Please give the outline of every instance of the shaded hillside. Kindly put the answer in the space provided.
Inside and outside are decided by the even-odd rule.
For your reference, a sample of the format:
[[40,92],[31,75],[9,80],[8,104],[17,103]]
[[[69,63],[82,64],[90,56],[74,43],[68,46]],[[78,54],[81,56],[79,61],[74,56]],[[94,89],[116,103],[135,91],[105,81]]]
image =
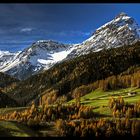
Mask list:
[[125,71],[130,67],[135,66],[140,66],[140,42],[137,42],[135,45],[127,46],[116,48],[109,49],[100,51],[101,52],[93,52],[87,55],[85,55],[55,65],[55,66],[48,70],[39,74],[33,76],[24,81],[20,82],[9,94],[23,105],[24,105],[28,104],[31,100],[35,99],[39,94],[45,93],[46,90],[51,88],[56,90],[57,96],[64,95],[70,95],[71,98],[71,91],[78,87],[82,85],[86,85],[94,82],[98,80],[104,79],[110,76],[117,75]]
[[17,102],[8,95],[7,96],[5,92],[12,90],[16,85],[19,81],[19,80],[8,75],[3,73],[0,73],[0,107],[4,107],[9,106],[11,107],[19,105],[17,103]]
[[19,80],[6,74],[0,72],[0,88],[3,88],[9,86],[14,83],[19,82]]
[[14,107],[18,106],[18,104],[15,100],[11,98],[7,95],[4,93],[0,92],[0,108],[3,107],[1,108],[6,107]]

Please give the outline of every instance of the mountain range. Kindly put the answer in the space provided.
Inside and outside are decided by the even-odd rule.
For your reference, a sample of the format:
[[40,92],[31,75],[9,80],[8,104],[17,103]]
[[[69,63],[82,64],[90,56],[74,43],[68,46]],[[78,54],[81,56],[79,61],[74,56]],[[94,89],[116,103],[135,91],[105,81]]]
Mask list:
[[64,44],[56,41],[50,40],[40,40],[34,43],[30,46],[23,50],[16,53],[12,53],[8,51],[0,51],[0,99],[2,102],[0,106],[28,106],[34,101],[39,105],[41,99],[41,103],[46,103],[46,101],[53,102],[63,102],[68,101],[78,96],[78,95],[82,96],[98,88],[107,89],[126,88],[134,85],[139,87],[140,58],[140,30],[139,26],[133,18],[124,13],[121,13],[111,21],[102,26],[95,31],[91,36],[91,37],[81,43],[77,44]]
[[91,36],[91,37],[81,43],[77,44],[64,44],[56,41],[50,40],[40,40],[36,42],[35,42],[30,46],[22,51],[20,51],[16,53],[11,53],[7,51],[0,51],[0,72],[2,72],[12,76],[21,80],[25,80],[31,76],[39,73],[49,69],[59,63],[70,60],[77,57],[88,54],[92,52],[96,52],[107,49],[130,45],[135,44],[140,38],[140,30],[139,26],[133,18],[124,13],[121,13],[114,18],[114,19],[97,29]]

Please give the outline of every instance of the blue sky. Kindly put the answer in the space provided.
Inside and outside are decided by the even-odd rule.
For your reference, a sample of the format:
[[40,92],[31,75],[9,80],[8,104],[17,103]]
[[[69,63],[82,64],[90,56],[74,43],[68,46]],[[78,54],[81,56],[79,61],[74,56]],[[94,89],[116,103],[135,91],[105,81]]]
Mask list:
[[96,3],[90,4],[83,3],[79,4],[46,4],[37,3],[31,4],[16,4],[0,4],[0,50],[18,51],[22,50],[30,45],[34,42],[38,40],[46,40],[50,39],[64,43],[79,43],[90,37],[91,34],[99,27],[111,20],[121,12],[124,12],[135,19],[140,26],[140,4],[114,4],[94,4]]

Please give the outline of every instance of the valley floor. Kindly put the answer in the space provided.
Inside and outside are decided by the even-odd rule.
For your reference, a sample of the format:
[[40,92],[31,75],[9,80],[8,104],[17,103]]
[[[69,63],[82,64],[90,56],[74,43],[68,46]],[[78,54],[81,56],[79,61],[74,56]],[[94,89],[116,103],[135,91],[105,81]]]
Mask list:
[[[80,98],[80,102],[85,106],[90,106],[94,107],[94,112],[96,112],[100,114],[99,118],[97,119],[104,118],[111,120],[113,119],[111,111],[108,106],[108,102],[111,96],[112,97],[117,98],[118,96],[122,96],[124,99],[124,101],[130,103],[128,104],[133,104],[140,100],[140,88],[129,88],[125,89],[121,89],[113,91],[107,91],[105,92],[100,90],[96,90]],[[38,130],[34,130],[25,125],[22,124],[15,121],[7,121],[1,120],[0,123],[0,136],[3,137],[7,136],[12,137],[10,136],[19,137],[36,137],[40,136],[49,137],[55,137],[60,136],[60,135],[59,131],[58,131],[55,126],[56,124],[55,120],[54,122],[48,122],[48,126],[45,128],[39,128]],[[0,115],[1,115],[15,111],[21,111],[27,109],[27,107],[18,107],[16,108],[1,108],[0,111]],[[66,104],[70,104],[75,102],[75,100],[71,100]],[[121,120],[125,119],[122,116]],[[133,95],[131,95],[131,93],[136,93]],[[132,120],[136,118],[134,118],[129,119]],[[140,118],[137,118],[137,120],[140,120]],[[119,118],[114,118],[117,119],[121,119]],[[76,118],[75,120],[72,121],[76,121]]]
[[18,122],[12,121],[0,121],[0,137],[59,137],[60,135],[58,130],[56,130],[55,126],[55,122],[53,122],[49,123],[49,127],[45,128],[41,128],[38,130],[33,130],[27,126],[24,125],[20,123],[20,125]]
[[28,126],[23,125],[13,121],[0,121],[0,137],[33,137],[37,136],[35,132],[27,127]]

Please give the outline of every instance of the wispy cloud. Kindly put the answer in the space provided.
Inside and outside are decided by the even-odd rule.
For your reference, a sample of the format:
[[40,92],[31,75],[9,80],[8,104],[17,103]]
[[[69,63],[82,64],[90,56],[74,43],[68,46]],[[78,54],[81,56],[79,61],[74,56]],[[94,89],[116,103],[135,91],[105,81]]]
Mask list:
[[71,31],[69,32],[71,36],[76,36],[74,35],[83,36],[89,36],[90,34],[90,32],[78,31]]
[[87,36],[91,35],[91,32],[84,32],[83,35]]
[[91,32],[77,31],[79,30],[75,31],[70,30],[72,31],[67,31],[53,32],[47,32],[47,34],[61,36],[72,36],[70,37],[79,36],[84,36],[82,37],[90,36]]
[[23,28],[19,31],[22,32],[30,32],[34,29],[33,28],[25,27],[27,28]]

